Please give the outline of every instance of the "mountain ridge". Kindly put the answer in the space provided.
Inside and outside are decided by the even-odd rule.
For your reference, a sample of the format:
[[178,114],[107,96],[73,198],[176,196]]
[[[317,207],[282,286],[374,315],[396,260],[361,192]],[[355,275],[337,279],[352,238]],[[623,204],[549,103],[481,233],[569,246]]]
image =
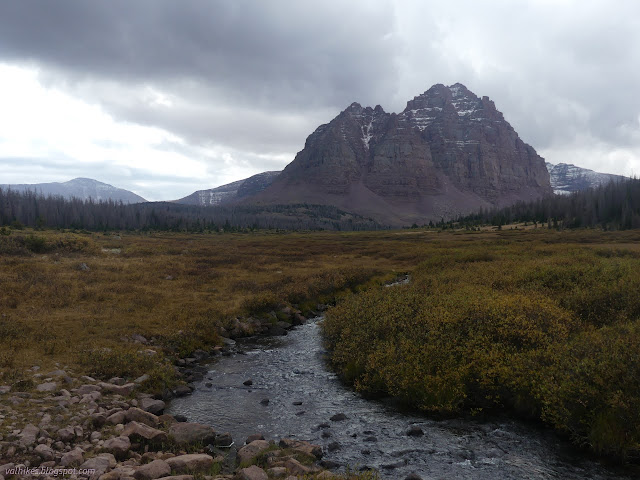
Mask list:
[[147,200],[131,191],[116,187],[90,178],[82,177],[78,177],[66,182],[54,182],[30,184],[1,184],[0,188],[13,190],[23,192],[31,191],[46,196],[61,196],[68,199],[77,198],[84,200],[103,201],[109,200],[126,203],[140,203],[147,202]]

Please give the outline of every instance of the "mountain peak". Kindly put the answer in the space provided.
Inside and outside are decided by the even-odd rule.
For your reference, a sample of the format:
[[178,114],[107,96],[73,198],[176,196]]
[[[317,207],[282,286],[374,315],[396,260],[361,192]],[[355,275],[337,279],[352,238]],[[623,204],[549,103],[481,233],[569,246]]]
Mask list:
[[551,193],[548,173],[541,158],[532,147],[524,143],[487,97],[480,98],[459,82],[450,86],[437,84],[407,102],[407,107],[399,114],[388,114],[378,105],[374,110],[354,102],[330,122],[317,128],[307,139],[304,148],[275,181],[256,197],[260,201],[329,204],[395,224],[417,223],[470,212],[480,207],[503,206],[518,200],[529,200]]

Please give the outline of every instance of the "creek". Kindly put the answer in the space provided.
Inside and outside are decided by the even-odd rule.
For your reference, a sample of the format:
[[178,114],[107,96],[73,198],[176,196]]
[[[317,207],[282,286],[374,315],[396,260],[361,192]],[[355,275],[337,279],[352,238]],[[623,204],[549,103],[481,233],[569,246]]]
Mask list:
[[[583,452],[575,450],[568,442],[542,426],[507,418],[434,420],[414,412],[403,412],[391,403],[366,399],[344,385],[328,367],[317,318],[290,331],[286,336],[253,338],[237,341],[232,355],[219,357],[207,366],[208,372],[190,396],[173,400],[167,413],[185,415],[190,421],[209,424],[219,432],[230,432],[238,448],[243,445],[246,436],[261,432],[267,439],[296,438],[323,446],[326,460],[355,469],[368,467],[378,469],[382,478],[399,479],[414,471],[424,479],[616,479],[639,478],[630,471],[606,467]],[[407,436],[410,427],[419,427],[425,435]],[[348,417],[342,421],[331,421],[330,417],[341,413]],[[243,385],[250,378],[252,385]]]

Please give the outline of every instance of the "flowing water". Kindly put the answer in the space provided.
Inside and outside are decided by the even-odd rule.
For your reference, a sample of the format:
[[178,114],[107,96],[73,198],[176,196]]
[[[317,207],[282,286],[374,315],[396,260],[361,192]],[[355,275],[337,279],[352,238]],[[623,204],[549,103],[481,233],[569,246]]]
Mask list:
[[[167,413],[186,415],[189,421],[210,424],[219,432],[230,432],[237,446],[242,446],[247,435],[261,433],[268,439],[292,437],[322,445],[326,453],[323,458],[354,469],[368,467],[377,468],[382,478],[401,479],[413,471],[425,479],[615,479],[638,478],[638,473],[607,468],[583,453],[574,451],[566,442],[542,427],[508,419],[476,420],[433,420],[415,413],[407,413],[383,402],[367,400],[341,384],[337,376],[328,369],[317,320],[291,330],[287,336],[252,339],[236,344],[239,353],[217,359],[191,396],[173,400]],[[407,432],[411,426],[421,427],[424,436],[408,436]],[[330,417],[341,412],[348,417],[342,421],[331,421]],[[242,385],[248,378],[254,382],[249,386]]]

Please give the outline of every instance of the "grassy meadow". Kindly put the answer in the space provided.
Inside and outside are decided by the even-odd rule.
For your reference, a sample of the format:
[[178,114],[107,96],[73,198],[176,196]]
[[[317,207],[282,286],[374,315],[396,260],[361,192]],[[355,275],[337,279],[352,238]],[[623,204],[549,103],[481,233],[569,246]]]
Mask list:
[[[131,234],[78,233],[53,231],[5,230],[0,237],[0,385],[11,384],[15,390],[32,388],[34,380],[25,370],[36,364],[50,370],[55,364],[98,377],[151,375],[147,388],[160,389],[176,383],[173,361],[197,349],[219,345],[238,317],[259,316],[292,305],[306,313],[319,302],[337,305],[328,312],[324,327],[335,368],[361,392],[396,396],[412,407],[443,415],[508,409],[518,415],[542,419],[578,443],[600,453],[621,458],[637,457],[640,449],[640,232],[508,230],[497,231],[425,231],[278,233],[274,232],[186,234],[173,233]],[[411,273],[411,283],[386,289],[381,285],[405,273]],[[151,348],[130,341],[133,333],[155,339]],[[154,348],[153,357],[140,350]]]

